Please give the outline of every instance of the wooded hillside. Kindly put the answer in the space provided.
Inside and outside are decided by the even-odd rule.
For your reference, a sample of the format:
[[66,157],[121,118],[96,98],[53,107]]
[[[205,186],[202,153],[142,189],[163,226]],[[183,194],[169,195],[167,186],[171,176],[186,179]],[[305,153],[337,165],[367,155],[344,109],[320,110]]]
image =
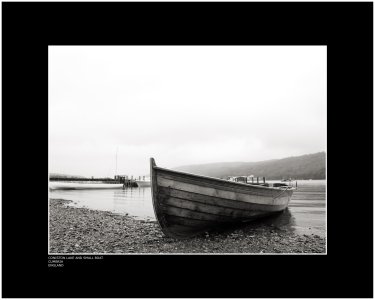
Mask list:
[[289,178],[298,179],[325,179],[326,165],[326,152],[319,152],[314,154],[310,154],[294,157],[256,162],[228,162],[193,165],[182,166],[173,169],[185,172],[219,178],[224,178],[228,176],[253,175],[270,179],[285,179]]

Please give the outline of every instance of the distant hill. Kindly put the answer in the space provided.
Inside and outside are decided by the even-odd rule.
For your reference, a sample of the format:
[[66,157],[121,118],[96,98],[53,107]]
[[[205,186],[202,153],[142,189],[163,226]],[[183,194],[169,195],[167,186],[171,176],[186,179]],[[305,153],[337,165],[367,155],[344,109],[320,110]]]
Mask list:
[[265,177],[268,179],[275,179],[277,180],[285,178],[302,179],[325,179],[326,167],[326,152],[318,152],[318,153],[280,159],[276,159],[257,162],[226,162],[205,164],[181,166],[174,168],[174,170],[213,177],[220,178],[225,178],[229,176],[252,175],[261,177]]

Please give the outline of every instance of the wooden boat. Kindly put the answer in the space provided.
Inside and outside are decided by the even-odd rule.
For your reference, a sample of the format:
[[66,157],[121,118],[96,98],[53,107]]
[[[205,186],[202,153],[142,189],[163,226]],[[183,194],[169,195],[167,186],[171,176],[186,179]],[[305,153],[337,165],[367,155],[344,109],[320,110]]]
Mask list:
[[283,211],[287,207],[293,192],[293,188],[289,186],[271,187],[241,183],[165,169],[156,166],[155,161],[151,157],[150,162],[151,185],[153,205],[156,218],[164,234],[170,237],[179,238],[186,238],[226,224],[251,221],[259,218]]

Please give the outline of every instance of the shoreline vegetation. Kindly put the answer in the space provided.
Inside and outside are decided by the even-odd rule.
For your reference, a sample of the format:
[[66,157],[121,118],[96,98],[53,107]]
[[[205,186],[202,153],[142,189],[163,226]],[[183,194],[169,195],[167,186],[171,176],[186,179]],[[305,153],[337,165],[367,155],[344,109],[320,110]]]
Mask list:
[[78,208],[69,206],[70,200],[56,199],[50,198],[49,240],[50,254],[87,253],[117,253],[121,254],[134,253],[183,253],[187,254],[194,253],[317,253],[326,253],[326,238],[314,234],[308,235],[299,235],[282,229],[272,225],[256,222],[215,232],[206,233],[188,240],[179,240],[167,237],[161,231],[156,221],[137,220],[127,215],[121,215],[110,212],[93,210],[85,208]]

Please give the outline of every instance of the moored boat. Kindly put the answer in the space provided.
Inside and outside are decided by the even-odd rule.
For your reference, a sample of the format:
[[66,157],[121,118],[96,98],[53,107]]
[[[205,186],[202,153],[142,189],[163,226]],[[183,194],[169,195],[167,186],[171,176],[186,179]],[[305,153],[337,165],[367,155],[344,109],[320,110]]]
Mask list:
[[151,184],[153,205],[156,218],[164,234],[170,237],[179,238],[186,238],[217,227],[227,224],[250,221],[283,211],[288,205],[294,189],[290,186],[272,187],[235,182],[204,176],[181,172],[163,168],[157,167],[153,158],[150,158]]

